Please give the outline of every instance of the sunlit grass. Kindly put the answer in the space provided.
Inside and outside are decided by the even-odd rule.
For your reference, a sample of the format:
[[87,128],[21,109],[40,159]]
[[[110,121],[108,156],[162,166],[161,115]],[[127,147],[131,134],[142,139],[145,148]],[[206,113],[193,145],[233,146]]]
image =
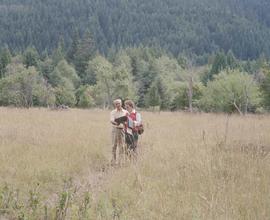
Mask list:
[[[72,109],[65,111],[52,111],[48,109],[18,109],[0,108],[0,116],[0,215],[15,219],[22,215],[26,219],[44,219],[44,215],[49,219],[213,219],[268,219],[270,203],[270,161],[268,152],[270,151],[270,117],[249,115],[245,117],[208,114],[196,114],[163,112],[159,113],[142,112],[145,128],[145,132],[140,138],[138,163],[127,163],[123,168],[112,168],[108,166],[111,156],[109,111]],[[9,191],[11,201],[6,200]],[[34,192],[35,197],[31,196],[30,191]],[[20,196],[14,193],[20,191]]]

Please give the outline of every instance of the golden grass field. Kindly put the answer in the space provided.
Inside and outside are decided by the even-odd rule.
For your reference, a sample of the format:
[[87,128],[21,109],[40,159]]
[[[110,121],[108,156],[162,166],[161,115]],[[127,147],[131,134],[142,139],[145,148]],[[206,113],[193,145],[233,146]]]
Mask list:
[[129,219],[133,220],[172,219],[206,219],[229,220],[233,219],[254,220],[270,219],[270,132],[270,117],[266,115],[228,116],[221,114],[197,114],[164,112],[158,113],[142,112],[145,130],[139,141],[139,157],[137,162],[128,162],[122,167],[109,167],[111,153],[109,111],[72,109],[60,111],[54,111],[47,109],[30,109],[0,108],[0,219],[107,219]]

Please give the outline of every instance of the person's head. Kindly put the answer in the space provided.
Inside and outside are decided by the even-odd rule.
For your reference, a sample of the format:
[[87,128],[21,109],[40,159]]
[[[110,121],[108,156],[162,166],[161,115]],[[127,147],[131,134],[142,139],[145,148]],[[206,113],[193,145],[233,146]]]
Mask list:
[[131,100],[126,100],[125,103],[125,107],[128,112],[131,112],[135,107],[134,102]]
[[120,110],[122,107],[122,103],[121,99],[117,99],[113,101],[113,103],[116,109]]

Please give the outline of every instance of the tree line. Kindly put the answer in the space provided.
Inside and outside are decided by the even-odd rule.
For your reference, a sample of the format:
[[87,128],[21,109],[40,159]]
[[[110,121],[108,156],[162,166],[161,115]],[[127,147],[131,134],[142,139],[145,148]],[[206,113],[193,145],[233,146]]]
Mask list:
[[111,106],[113,99],[118,98],[124,99],[129,98],[135,100],[138,107],[147,109],[200,111],[213,112],[236,112],[243,114],[250,112],[267,112],[270,108],[270,61],[263,56],[256,60],[241,61],[235,57],[232,51],[225,52],[221,51],[208,57],[208,62],[204,65],[196,65],[192,57],[182,56],[177,57],[158,47],[129,47],[119,50],[111,50],[107,56],[102,55],[97,49],[90,33],[86,32],[83,38],[73,41],[70,48],[65,48],[63,41],[59,42],[57,47],[51,54],[38,52],[35,47],[28,47],[21,53],[10,52],[7,47],[0,49],[0,106],[30,107],[35,106],[53,106],[66,105],[72,107],[88,108],[95,107],[107,108]]

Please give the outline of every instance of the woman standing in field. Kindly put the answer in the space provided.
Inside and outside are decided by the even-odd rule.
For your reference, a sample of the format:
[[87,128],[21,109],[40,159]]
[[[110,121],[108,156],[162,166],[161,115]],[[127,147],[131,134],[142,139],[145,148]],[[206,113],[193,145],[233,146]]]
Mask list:
[[138,138],[142,128],[142,121],[141,114],[136,111],[135,108],[134,102],[130,100],[126,100],[125,103],[125,107],[128,112],[128,116],[127,129],[126,133],[127,133],[126,137],[126,141],[128,146],[128,150],[136,152],[138,142]]

